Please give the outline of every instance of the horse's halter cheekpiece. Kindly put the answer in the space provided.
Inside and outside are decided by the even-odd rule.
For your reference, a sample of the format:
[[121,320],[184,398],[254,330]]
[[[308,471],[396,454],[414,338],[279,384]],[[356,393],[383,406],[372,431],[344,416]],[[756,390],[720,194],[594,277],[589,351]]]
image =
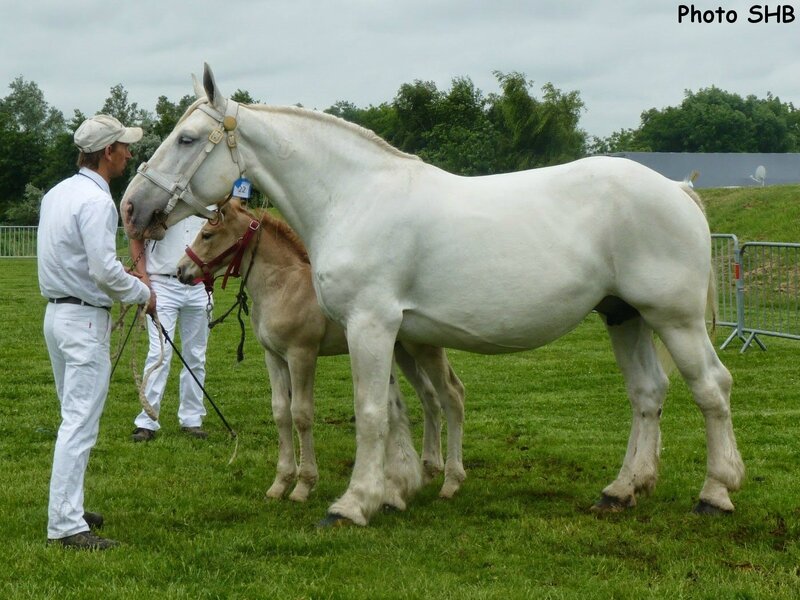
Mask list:
[[198,280],[204,283],[205,288],[208,293],[212,293],[215,279],[214,274],[216,269],[229,255],[234,254],[233,258],[229,264],[224,276],[221,288],[225,289],[229,276],[241,277],[240,269],[244,253],[254,236],[259,232],[261,223],[257,220],[252,219],[245,233],[232,245],[220,254],[206,263],[187,245],[185,252],[188,256],[201,270],[203,277]]
[[154,184],[171,195],[167,205],[162,213],[165,218],[181,200],[189,204],[201,215],[208,219],[214,218],[216,213],[208,209],[194,197],[189,188],[190,181],[212,150],[225,138],[233,160],[239,168],[239,177],[243,177],[246,171],[245,164],[237,143],[236,129],[238,124],[237,119],[239,103],[227,99],[225,114],[220,113],[207,102],[199,105],[197,109],[201,110],[217,121],[218,126],[210,132],[205,146],[185,173],[173,180],[168,176],[154,169],[146,162],[141,164],[137,172]]

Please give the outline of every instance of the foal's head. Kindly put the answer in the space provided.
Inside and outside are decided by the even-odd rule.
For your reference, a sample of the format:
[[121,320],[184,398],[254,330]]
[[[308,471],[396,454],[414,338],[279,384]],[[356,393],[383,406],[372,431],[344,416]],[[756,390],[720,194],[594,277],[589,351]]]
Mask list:
[[237,255],[239,246],[249,230],[255,217],[245,209],[237,198],[232,198],[220,208],[218,218],[207,222],[202,228],[177,265],[178,278],[184,283],[190,283],[199,279],[221,275]]

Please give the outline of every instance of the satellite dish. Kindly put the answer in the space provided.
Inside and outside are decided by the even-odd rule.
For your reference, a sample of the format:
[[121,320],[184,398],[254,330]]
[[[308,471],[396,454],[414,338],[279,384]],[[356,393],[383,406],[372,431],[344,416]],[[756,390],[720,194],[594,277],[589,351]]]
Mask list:
[[755,174],[750,176],[750,178],[759,183],[763,186],[765,185],[766,173],[766,169],[763,165],[759,165],[755,170]]

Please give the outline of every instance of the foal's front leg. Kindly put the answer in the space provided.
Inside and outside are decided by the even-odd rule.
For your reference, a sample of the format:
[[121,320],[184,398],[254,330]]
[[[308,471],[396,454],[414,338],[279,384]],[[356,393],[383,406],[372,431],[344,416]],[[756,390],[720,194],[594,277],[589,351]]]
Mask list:
[[266,350],[265,359],[272,391],[272,407],[273,417],[277,428],[279,444],[276,472],[274,481],[266,493],[267,498],[278,499],[282,498],[288,489],[295,481],[297,470],[294,451],[292,427],[291,400],[291,380],[288,366],[282,358],[270,350]]
[[299,438],[300,459],[298,467],[297,483],[295,488],[289,496],[290,501],[305,502],[318,481],[318,470],[315,455],[313,436],[314,403],[313,392],[317,354],[316,349],[299,349],[291,352],[288,360],[292,384],[291,412],[293,422]]

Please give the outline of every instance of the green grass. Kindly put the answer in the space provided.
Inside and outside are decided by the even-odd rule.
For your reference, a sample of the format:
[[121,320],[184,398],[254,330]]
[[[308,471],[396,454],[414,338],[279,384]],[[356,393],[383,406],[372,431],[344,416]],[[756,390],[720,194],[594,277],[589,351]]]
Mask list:
[[[535,351],[494,358],[450,351],[451,361],[467,388],[464,454],[468,478],[455,500],[443,501],[436,496],[441,480],[423,489],[403,514],[377,515],[368,528],[317,530],[314,525],[348,484],[354,453],[354,430],[349,363],[346,357],[322,359],[318,370],[315,430],[321,481],[307,504],[263,500],[274,473],[277,444],[262,353],[249,330],[242,364],[234,359],[239,332],[234,316],[213,331],[209,350],[207,387],[240,437],[236,459],[229,465],[234,446],[210,406],[206,424],[212,436],[206,441],[188,439],[178,432],[175,364],[164,403],[161,436],[150,444],[133,445],[128,439],[139,408],[129,363],[134,346],[130,343],[114,376],[86,482],[86,508],[105,513],[107,535],[124,543],[121,548],[105,553],[68,552],[45,544],[47,494],[58,407],[41,329],[44,304],[38,293],[34,260],[0,261],[0,361],[5,371],[0,386],[0,525],[4,534],[0,588],[1,598],[671,598],[797,598],[800,590],[800,444],[800,392],[796,342],[770,338],[767,352],[727,350],[721,356],[734,376],[733,421],[749,478],[733,498],[738,510],[727,518],[702,518],[689,513],[705,476],[704,424],[682,381],[673,379],[663,418],[661,478],[654,494],[624,514],[599,519],[588,511],[602,488],[614,478],[622,460],[630,424],[629,405],[603,329],[592,315],[566,338]],[[422,415],[409,387],[404,384],[415,440],[420,445]],[[230,288],[217,296],[218,313],[233,301]],[[145,351],[145,334],[140,332],[136,349],[139,368]],[[726,199],[709,193],[711,215]]]

